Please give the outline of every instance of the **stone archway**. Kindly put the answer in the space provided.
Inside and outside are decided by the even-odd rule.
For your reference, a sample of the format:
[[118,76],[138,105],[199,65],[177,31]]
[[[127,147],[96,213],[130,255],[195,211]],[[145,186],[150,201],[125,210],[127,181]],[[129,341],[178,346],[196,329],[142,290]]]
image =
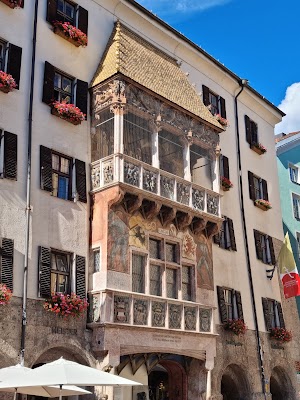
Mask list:
[[295,394],[293,391],[293,387],[289,377],[282,367],[275,367],[272,371],[270,379],[270,392],[272,395],[272,400],[280,400],[284,399],[293,400],[295,399]]
[[232,364],[227,367],[222,376],[221,383],[221,393],[223,397],[223,400],[250,400],[251,396],[251,392],[249,383],[245,373],[241,367],[235,364]]

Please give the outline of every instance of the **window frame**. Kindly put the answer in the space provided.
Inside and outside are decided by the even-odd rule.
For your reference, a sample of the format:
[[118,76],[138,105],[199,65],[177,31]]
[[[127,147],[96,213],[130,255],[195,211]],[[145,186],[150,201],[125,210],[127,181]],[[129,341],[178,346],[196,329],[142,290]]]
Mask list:
[[276,262],[274,250],[273,239],[270,235],[261,232],[256,230],[254,230],[254,237],[256,252],[257,258],[265,264],[270,265],[275,265]]
[[[253,173],[250,171],[248,171],[248,175],[249,195],[250,199],[255,203],[255,201],[260,199],[264,200],[269,201],[268,188],[268,184],[266,180]],[[257,187],[255,187],[255,182],[257,182]],[[259,197],[256,196],[258,195]]]
[[[243,309],[242,302],[241,292],[232,288],[226,287],[217,286],[216,289],[218,300],[219,311],[220,321],[222,324],[227,322],[232,319],[234,320],[239,319],[244,321]],[[231,316],[229,310],[231,307]],[[230,299],[230,302],[227,300]],[[226,292],[228,296],[226,296]]]
[[[65,276],[67,277],[66,290],[63,292],[56,290],[55,290],[54,294],[55,293],[71,294],[71,287],[72,273],[73,255],[72,253],[66,252],[59,250],[51,248],[50,251],[51,263],[50,268],[50,272],[51,276],[50,277],[51,293],[53,293],[52,289],[52,276],[54,275],[59,276]],[[55,257],[60,256],[65,256],[67,259],[69,271],[67,272],[61,271],[57,269],[52,268],[53,256]],[[56,279],[56,288],[57,290],[59,284],[59,282],[57,278]],[[57,264],[57,259],[56,262]]]
[[283,313],[282,306],[280,302],[274,299],[266,298],[262,298],[262,305],[265,322],[265,324],[267,331],[270,331],[275,328],[285,328],[285,325]]
[[213,239],[215,244],[218,244],[220,248],[227,250],[236,251],[237,251],[234,228],[233,220],[232,219],[228,217],[223,215],[222,218],[224,219],[219,233],[215,235]]
[[[57,8],[56,6],[57,14],[59,14],[64,20],[64,22],[68,22],[72,24],[73,26],[77,26],[77,12],[78,8],[77,4],[68,0],[57,0]],[[72,18],[71,18],[67,15],[65,11],[66,7],[66,4],[70,5],[73,9],[74,14]],[[59,4],[59,1],[63,2],[64,7],[64,11],[60,11],[58,8]]]
[[246,141],[249,143],[250,149],[252,145],[257,144],[259,143],[258,134],[258,124],[247,115],[245,115],[245,123],[246,137]]
[[[291,182],[299,185],[300,183],[299,171],[299,167],[291,163],[287,164],[289,165],[289,177]],[[296,173],[296,178],[295,181],[292,177],[291,171],[295,171]]]
[[300,195],[297,194],[292,192],[292,204],[293,214],[294,218],[298,221],[300,220]]
[[[142,294],[146,294],[147,292],[147,287],[148,281],[147,276],[148,276],[147,272],[148,258],[148,254],[145,252],[141,251],[141,249],[132,248],[130,256],[131,256],[131,291],[134,293]],[[133,259],[135,255],[139,256],[144,257],[144,274],[143,281],[144,279],[143,286],[143,291],[139,291],[133,290],[134,288],[133,277],[134,279],[133,263]]]
[[[73,158],[60,153],[53,150],[51,150],[51,158],[52,162],[51,166],[52,172],[52,191],[51,193],[53,197],[55,197],[59,198],[63,200],[72,200],[72,191],[73,181],[72,176],[73,162]],[[63,172],[54,169],[53,166],[53,156],[55,156],[59,157],[59,165],[61,168],[61,160],[62,158],[69,161],[69,173],[67,174]],[[65,178],[69,178],[68,185],[67,198],[58,196],[59,192],[59,177]],[[59,175],[58,176],[57,183],[58,183],[57,190],[57,195],[54,195],[53,175],[55,174]]]
[[[0,70],[4,72],[6,72],[7,68],[8,50],[9,48],[8,46],[8,42],[3,39],[0,38],[1,49],[3,49],[0,52]],[[2,52],[2,56],[1,54]],[[1,61],[2,59],[2,63]]]
[[[58,99],[53,100],[61,102],[65,101],[62,97],[63,95],[70,96],[70,101],[66,103],[69,104],[75,104],[75,91],[76,79],[70,75],[56,68],[54,68],[54,73],[53,88],[55,97],[56,97],[56,93],[58,93]],[[71,81],[71,92],[68,92],[61,88],[61,87],[55,86],[55,78],[56,74],[60,76],[61,86],[62,86],[63,78],[67,79]]]
[[[101,271],[101,248],[99,247],[95,248],[93,248],[92,251],[93,273],[96,273]],[[96,265],[96,254],[98,255],[99,259],[99,264],[97,269]]]

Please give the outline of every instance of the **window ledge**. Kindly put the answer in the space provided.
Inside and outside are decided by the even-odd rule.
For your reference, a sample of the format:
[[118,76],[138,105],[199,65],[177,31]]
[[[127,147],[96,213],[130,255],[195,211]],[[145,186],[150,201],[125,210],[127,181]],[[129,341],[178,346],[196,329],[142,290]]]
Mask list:
[[262,150],[256,146],[252,145],[250,145],[251,150],[252,150],[258,154],[259,155],[261,155],[265,153],[265,152],[267,152]]
[[270,210],[270,208],[264,205],[257,203],[254,202],[255,207],[257,207],[264,211],[266,211]]

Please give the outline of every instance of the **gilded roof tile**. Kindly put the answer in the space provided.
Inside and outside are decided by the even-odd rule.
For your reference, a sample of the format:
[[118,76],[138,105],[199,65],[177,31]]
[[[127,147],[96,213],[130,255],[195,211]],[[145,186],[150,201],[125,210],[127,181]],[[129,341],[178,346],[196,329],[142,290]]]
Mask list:
[[189,81],[187,76],[180,68],[175,59],[170,56],[141,37],[117,21],[99,66],[91,84],[93,86],[97,85],[117,73],[120,73],[193,114],[199,117],[203,120],[219,128],[223,129],[210,112],[204,105],[200,97]]

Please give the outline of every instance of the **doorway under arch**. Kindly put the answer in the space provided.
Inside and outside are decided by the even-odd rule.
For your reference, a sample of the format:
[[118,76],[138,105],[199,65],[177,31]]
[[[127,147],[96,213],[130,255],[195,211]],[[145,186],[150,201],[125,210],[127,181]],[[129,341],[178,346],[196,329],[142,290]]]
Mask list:
[[221,382],[221,393],[223,396],[223,400],[250,400],[251,393],[248,381],[246,375],[239,365],[232,364],[227,367],[222,377]]
[[293,392],[293,387],[291,382],[288,376],[284,370],[280,367],[277,367],[273,368],[272,373],[270,379],[270,392],[272,395],[272,400],[293,399],[295,399],[295,395]]

